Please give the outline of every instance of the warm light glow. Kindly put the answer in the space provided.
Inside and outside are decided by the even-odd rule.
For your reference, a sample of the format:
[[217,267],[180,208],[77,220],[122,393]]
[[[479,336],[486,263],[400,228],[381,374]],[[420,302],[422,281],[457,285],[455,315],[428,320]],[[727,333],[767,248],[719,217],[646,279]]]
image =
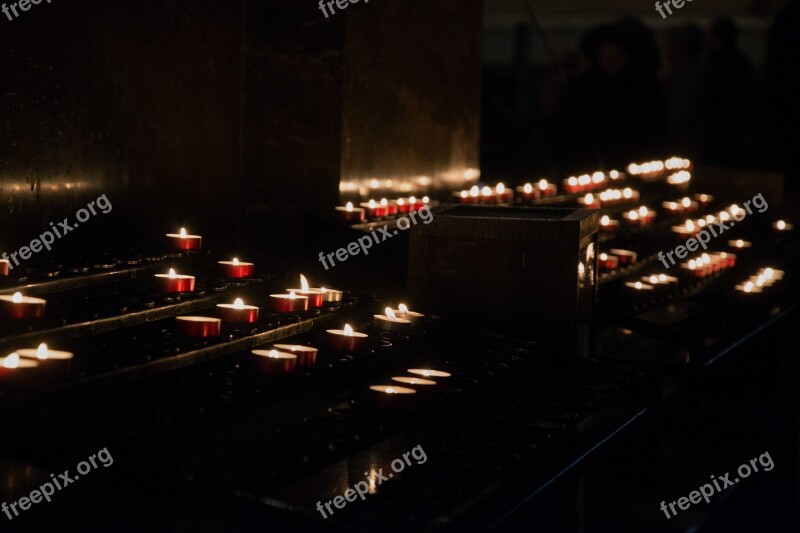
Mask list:
[[703,253],[701,256],[701,259],[704,265],[705,263],[706,265],[711,263],[711,259],[709,255],[707,253]]
[[470,196],[475,197],[476,197],[480,194],[480,190],[478,186],[477,185],[472,187],[471,188],[469,192]]
[[643,285],[642,283],[637,281],[635,284],[635,287],[638,291],[638,289],[642,289]]
[[603,215],[600,221],[601,225],[607,225],[610,223],[610,219],[609,216],[605,215]]
[[691,220],[687,220],[685,224],[685,226],[688,231],[692,231],[695,229],[695,225],[694,224]]
[[48,347],[46,343],[42,343],[38,346],[37,351],[37,358],[43,360],[48,359],[49,354]]
[[568,184],[569,185],[573,187],[578,185],[578,180],[575,176],[568,178],[567,182]]
[[632,197],[633,193],[632,189],[628,188],[624,188],[622,193],[624,197],[624,198],[629,199]]
[[368,203],[369,208],[374,209],[377,205],[374,199],[371,199]]
[[19,365],[19,355],[16,353],[12,353],[6,357],[3,363],[3,367],[8,368],[17,368]]
[[638,220],[639,216],[638,212],[634,211],[630,211],[628,214],[629,219],[632,220]]
[[688,265],[690,269],[694,269],[697,268],[697,264],[695,260],[693,259],[691,259],[688,264]]
[[177,275],[174,269],[170,268],[169,273],[169,275],[168,273],[170,279],[175,279]]
[[309,284],[305,276],[301,274],[300,276],[300,280],[301,288],[302,292],[307,292],[309,289]]
[[15,303],[22,303],[23,299],[21,292],[15,292],[12,297],[12,302]]
[[587,194],[586,194],[584,198],[584,202],[585,204],[589,204],[593,203],[594,199],[594,198],[593,194],[589,193]]
[[526,183],[523,187],[523,189],[524,193],[528,194],[532,193],[533,189],[533,187],[530,183]]
[[763,273],[766,277],[766,279],[772,279],[774,275],[774,270],[771,268],[766,268]]
[[415,196],[411,196],[410,198],[409,196],[409,203],[411,204],[415,204],[417,200]]
[[599,259],[603,261],[606,261],[608,259],[608,255],[606,253],[602,253],[599,255]]
[[744,246],[744,241],[740,239],[739,238],[736,242],[736,246],[740,248]]
[[720,212],[719,215],[720,220],[724,222],[729,220],[730,219],[730,215],[727,212],[723,211],[724,212]]
[[400,303],[402,304],[399,304],[398,309],[403,315],[407,315],[409,311],[408,307],[404,304]]
[[501,182],[502,183],[498,183],[495,188],[497,193],[501,195],[505,192],[505,185]]
[[344,328],[343,329],[343,334],[346,336],[353,336],[354,330],[353,332],[353,328],[348,324],[345,324]]
[[233,307],[236,309],[244,309],[244,303],[242,299],[240,298],[236,298],[234,302]]
[[652,275],[649,279],[651,283],[655,284],[659,283],[659,279],[658,276]]
[[780,230],[785,230],[786,226],[786,222],[782,220],[779,220],[777,223],[777,228]]
[[180,230],[180,238],[185,238],[187,237],[187,233],[186,229],[182,227]]
[[232,263],[234,266],[238,266],[239,264],[239,259],[234,257],[232,261]]
[[578,177],[578,183],[581,185],[585,186],[590,184],[591,182],[591,177],[587,174],[585,174]]
[[298,298],[297,297],[294,291],[290,291],[289,296],[289,298],[294,299]]
[[405,200],[401,198],[397,200],[398,205],[400,206],[405,205]]
[[615,170],[611,170],[613,171],[610,171],[609,175],[611,178],[611,179],[615,180],[619,178],[619,172]]
[[348,212],[352,212],[353,210],[353,206],[352,202],[348,202],[346,205],[346,209]]
[[428,204],[430,202],[430,198],[428,196],[424,196],[422,199],[422,201],[424,204]]
[[393,310],[389,307],[385,308],[385,315],[391,319],[391,320],[395,321],[397,317],[396,316]]
[[387,387],[385,391],[386,393],[391,394],[395,394],[396,392],[396,390],[391,387]]
[[382,198],[380,201],[380,204],[383,206],[388,206],[388,200],[386,198]]
[[729,209],[730,209],[731,214],[735,216],[740,210],[739,206],[735,204],[732,204]]
[[648,208],[645,206],[641,206],[638,211],[640,216],[644,217],[647,216],[648,212]]
[[752,292],[754,285],[752,282],[748,281],[744,286],[743,288],[744,292]]
[[461,191],[460,193],[460,197],[463,198],[467,198],[469,194],[467,191]]
[[484,196],[491,196],[492,192],[491,188],[487,186],[484,186],[481,190],[481,194]]
[[268,357],[273,358],[280,358],[280,355],[278,351],[273,349],[268,353]]
[[756,280],[756,285],[760,287],[761,287],[765,284],[766,280],[766,278],[762,275],[760,276],[758,276]]
[[601,183],[604,181],[604,177],[603,173],[598,171],[599,172],[595,172],[592,176],[592,181],[597,184]]
[[545,180],[547,179],[541,179],[538,183],[539,188],[542,190],[546,190],[548,187],[548,182]]

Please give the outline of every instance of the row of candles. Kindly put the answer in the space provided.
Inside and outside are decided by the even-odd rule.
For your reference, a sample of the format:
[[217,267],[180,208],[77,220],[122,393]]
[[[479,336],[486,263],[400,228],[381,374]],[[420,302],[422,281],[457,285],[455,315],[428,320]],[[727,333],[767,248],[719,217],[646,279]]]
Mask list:
[[74,357],[73,353],[49,348],[46,343],[42,343],[36,348],[17,349],[12,353],[0,358],[0,383],[25,382],[45,372],[54,373],[67,371]]
[[372,199],[367,202],[360,203],[359,206],[355,206],[352,202],[348,202],[345,206],[336,207],[336,213],[342,219],[350,223],[361,223],[367,220],[378,220],[398,215],[403,215],[423,209],[431,204],[428,196],[425,196],[420,199],[412,196],[408,198],[401,198],[394,200],[389,200],[384,198],[379,201]]
[[735,286],[736,291],[746,294],[755,294],[762,293],[764,289],[772,286],[776,281],[780,281],[784,276],[784,271],[771,268],[772,267],[763,267],[754,275],[747,280]]
[[628,174],[645,178],[661,176],[665,171],[686,172],[692,168],[692,162],[688,159],[677,157],[672,157],[663,161],[656,160],[643,163],[632,163],[628,165],[627,170]]

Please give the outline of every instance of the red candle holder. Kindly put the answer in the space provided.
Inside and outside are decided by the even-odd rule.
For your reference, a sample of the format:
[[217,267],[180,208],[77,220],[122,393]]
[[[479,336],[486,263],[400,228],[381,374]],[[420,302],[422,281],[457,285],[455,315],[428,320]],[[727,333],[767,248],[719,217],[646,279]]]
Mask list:
[[396,207],[398,214],[406,214],[411,212],[412,206],[405,198],[401,198],[396,200],[391,201],[390,204],[393,202]]
[[605,254],[607,253],[601,253],[598,257],[598,263],[599,269],[604,271],[617,269],[619,266],[619,260],[616,256]]
[[217,304],[217,314],[222,321],[228,323],[252,323],[257,322],[259,314],[259,308],[255,306],[245,305],[242,299],[237,298],[233,304]]
[[380,205],[386,208],[387,212],[387,216],[393,216],[397,214],[397,207],[396,203],[391,203],[385,198],[380,200]]
[[275,313],[295,313],[307,311],[309,306],[309,300],[307,296],[298,296],[293,291],[288,294],[274,294],[270,295],[269,310]]
[[367,349],[368,335],[363,333],[356,332],[347,323],[342,330],[326,330],[326,344],[331,350],[339,352],[362,352]]
[[634,251],[618,249],[610,249],[610,254],[617,257],[621,266],[627,266],[635,264],[637,259],[637,255]]
[[557,188],[556,184],[547,182],[547,181],[543,179],[538,182],[537,187],[542,197],[551,197],[557,195]]
[[602,215],[600,222],[600,228],[601,232],[608,234],[612,234],[616,233],[619,229],[621,225],[620,221],[611,219],[606,215]]
[[388,206],[377,203],[373,199],[368,202],[362,203],[359,206],[365,210],[365,215],[367,219],[377,219],[386,217],[388,213]]
[[195,287],[195,280],[194,276],[176,274],[174,269],[170,269],[168,274],[155,274],[155,287],[157,291],[165,293],[194,292]]
[[527,201],[539,199],[542,193],[538,187],[534,187],[531,183],[527,183],[522,186],[516,187],[517,194],[522,198]]
[[572,176],[572,177],[566,179],[562,181],[562,187],[565,193],[569,194],[573,194],[578,193],[582,190],[576,177]]
[[197,235],[192,235],[188,234],[185,228],[182,228],[178,234],[168,234],[166,235],[172,247],[181,250],[196,250],[201,248],[202,242],[202,237]]
[[365,218],[365,209],[354,207],[352,203],[348,202],[346,206],[336,207],[336,211],[339,217],[350,223],[355,223],[355,224],[364,222]]
[[220,335],[221,329],[221,320],[217,318],[197,316],[180,316],[176,318],[176,332],[180,335],[185,337],[202,338],[216,337]]
[[279,344],[275,344],[274,348],[282,352],[289,353],[296,355],[298,359],[298,365],[301,367],[312,367],[316,365],[318,356],[318,349],[310,346],[301,345]]
[[294,293],[308,298],[308,308],[318,308],[323,306],[325,299],[325,292],[321,289],[310,288],[307,280],[304,275],[300,274],[300,284],[301,288],[287,289],[287,292]]
[[220,268],[222,276],[226,278],[237,279],[247,278],[253,275],[254,269],[254,263],[240,262],[236,257],[231,261],[219,261],[218,264]]
[[389,410],[402,409],[406,409],[414,407],[417,403],[417,399],[418,395],[417,391],[411,388],[394,385],[374,385],[369,387],[371,401],[376,408]]
[[256,368],[262,373],[272,375],[285,375],[293,373],[297,365],[298,355],[277,351],[279,350],[251,350],[252,359]]
[[9,276],[11,268],[10,267],[10,260],[0,259],[0,276]]
[[18,292],[12,296],[0,295],[0,317],[12,319],[36,319],[44,317],[46,302],[44,299],[24,296]]

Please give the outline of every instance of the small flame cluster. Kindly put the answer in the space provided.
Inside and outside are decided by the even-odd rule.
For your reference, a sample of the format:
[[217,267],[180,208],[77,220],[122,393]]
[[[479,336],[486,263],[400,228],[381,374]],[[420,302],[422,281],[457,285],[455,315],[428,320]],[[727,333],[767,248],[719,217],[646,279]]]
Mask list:
[[757,273],[741,284],[736,286],[736,289],[744,293],[758,293],[763,292],[764,288],[771,287],[774,283],[783,279],[784,275],[784,271],[774,269],[770,267],[765,267],[760,269]]

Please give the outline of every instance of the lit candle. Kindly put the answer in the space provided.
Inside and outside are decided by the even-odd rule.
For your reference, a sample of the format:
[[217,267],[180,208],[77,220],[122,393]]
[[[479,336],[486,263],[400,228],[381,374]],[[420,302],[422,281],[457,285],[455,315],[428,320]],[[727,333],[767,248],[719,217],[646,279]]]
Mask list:
[[252,350],[251,353],[256,367],[263,373],[273,375],[284,375],[293,373],[297,365],[298,355],[283,352],[274,350]]
[[375,201],[371,199],[369,202],[361,203],[360,206],[365,210],[366,218],[371,219],[377,219],[384,218],[388,213],[388,201],[386,205],[380,204]]
[[219,318],[196,316],[180,316],[176,318],[176,330],[177,334],[187,337],[202,338],[215,337],[220,335],[221,329],[221,321]]
[[391,381],[401,386],[412,388],[418,392],[420,399],[430,399],[434,397],[437,391],[441,388],[437,382],[432,380],[423,378],[406,376],[397,376],[391,378]]
[[12,353],[7,356],[0,359],[0,382],[5,386],[20,385],[25,383],[32,379],[36,374],[36,370],[40,364],[37,360],[28,358],[22,358],[16,353]]
[[619,260],[620,265],[625,266],[636,264],[637,256],[636,252],[628,250],[618,249],[611,249],[609,251],[612,256],[616,256]]
[[748,241],[745,241],[741,239],[727,241],[729,246],[740,250],[745,249],[752,247],[752,243]]
[[717,254],[717,255],[721,260],[725,261],[727,268],[731,268],[731,267],[735,266],[736,260],[737,255],[730,253],[722,252]]
[[294,313],[307,311],[309,299],[307,296],[297,296],[293,291],[288,294],[271,294],[269,308],[271,312],[278,313]]
[[329,303],[334,302],[338,302],[342,301],[343,297],[343,291],[323,287],[318,288],[323,294],[323,298],[324,302]]
[[411,388],[392,385],[374,385],[369,387],[370,391],[370,395],[373,405],[381,409],[405,409],[413,406],[417,395],[417,391]]
[[364,221],[365,217],[365,210],[362,208],[357,208],[353,206],[352,202],[348,202],[345,207],[337,207],[335,208],[338,215],[344,220],[351,223],[360,223]]
[[287,289],[287,292],[291,292],[308,298],[308,307],[315,308],[323,307],[324,302],[324,293],[319,289],[311,289],[307,280],[304,275],[300,274],[300,282],[301,288]]
[[502,202],[509,202],[512,200],[513,196],[512,190],[508,188],[502,183],[498,183],[495,188],[495,192]]
[[220,267],[222,276],[227,278],[236,279],[246,278],[252,276],[254,271],[254,263],[242,262],[237,258],[233,258],[232,261],[219,261],[218,264]]
[[605,254],[607,253],[601,253],[598,257],[598,265],[601,270],[613,270],[618,268],[619,264],[619,260],[616,256]]
[[186,228],[181,228],[179,234],[168,234],[166,235],[174,248],[182,250],[195,250],[201,248],[202,240],[202,236],[188,234]]
[[662,202],[662,207],[666,212],[668,214],[673,216],[677,215],[682,214],[685,210],[684,206],[680,203],[673,201],[668,201]]
[[451,376],[451,374],[447,372],[432,369],[426,368],[428,369],[406,369],[409,374],[420,376],[427,379],[440,380],[440,381],[449,379]]
[[409,309],[405,304],[400,303],[397,310],[393,310],[395,314],[399,317],[403,319],[408,320],[413,324],[418,324],[416,323],[421,322],[425,315],[417,312],[411,311]]
[[734,286],[736,290],[744,294],[757,294],[763,292],[763,289],[750,280],[745,283]]
[[706,277],[708,273],[706,267],[700,262],[695,259],[692,259],[687,262],[680,265],[683,270],[691,277],[702,278]]
[[578,204],[588,209],[593,209],[600,208],[600,199],[595,197],[592,193],[588,193],[583,197],[578,199]]
[[389,202],[386,198],[382,198],[380,202],[381,206],[385,207],[386,208],[386,212],[388,216],[392,216],[397,214],[397,208],[396,204],[393,204]]
[[396,206],[398,214],[406,214],[410,212],[412,207],[404,198],[400,198],[394,201]]
[[772,224],[772,228],[780,232],[785,232],[792,231],[794,227],[793,224],[785,222],[784,220],[778,220]]
[[374,315],[374,319],[372,323],[372,326],[378,329],[395,332],[401,332],[406,331],[410,328],[411,321],[397,317],[391,308],[387,307],[384,315]]
[[568,194],[572,194],[577,193],[581,191],[578,180],[575,176],[573,176],[563,180],[562,185],[563,190]]
[[295,354],[298,358],[298,364],[302,367],[311,367],[316,366],[318,354],[318,349],[314,347],[302,345],[279,344],[275,344],[274,348],[282,352]]
[[170,269],[168,274],[155,274],[155,286],[157,291],[167,293],[190,292],[194,291],[195,287],[195,276],[176,274],[175,270],[171,268]]
[[705,194],[695,194],[694,197],[699,203],[700,205],[705,206],[709,204],[714,201],[714,197],[713,195]]
[[15,292],[12,296],[0,295],[0,314],[3,318],[20,319],[28,319],[43,318],[46,304],[46,300],[38,298],[24,296],[19,292]]
[[653,291],[655,286],[638,281],[635,282],[625,282],[625,286],[638,292],[640,291],[642,292]]
[[253,323],[258,320],[259,310],[258,306],[245,305],[241,298],[236,298],[233,304],[217,304],[217,314],[222,321],[228,323]]
[[658,275],[654,274],[649,276],[643,276],[640,280],[644,282],[657,287],[660,286],[667,287],[674,284],[678,284],[678,278],[662,274]]
[[610,233],[612,234],[617,232],[620,226],[620,221],[611,219],[608,215],[602,215],[600,222],[600,228],[603,233]]
[[537,187],[540,193],[544,197],[548,197],[555,196],[557,192],[557,186],[553,183],[549,183],[546,179],[542,179],[538,182]]
[[10,261],[5,259],[0,259],[0,276],[9,276],[10,272]]
[[38,348],[32,349],[19,349],[16,352],[21,358],[35,360],[49,370],[62,372],[68,370],[71,365],[74,355],[72,352],[63,351],[50,349],[46,343],[41,343]]
[[525,200],[534,200],[539,198],[541,193],[539,187],[534,187],[531,183],[527,183],[522,186],[518,186],[516,189],[518,194]]
[[349,324],[345,324],[344,328],[340,330],[326,330],[326,339],[328,347],[332,350],[342,352],[360,352],[365,350],[367,346],[368,335],[363,333],[355,332]]

